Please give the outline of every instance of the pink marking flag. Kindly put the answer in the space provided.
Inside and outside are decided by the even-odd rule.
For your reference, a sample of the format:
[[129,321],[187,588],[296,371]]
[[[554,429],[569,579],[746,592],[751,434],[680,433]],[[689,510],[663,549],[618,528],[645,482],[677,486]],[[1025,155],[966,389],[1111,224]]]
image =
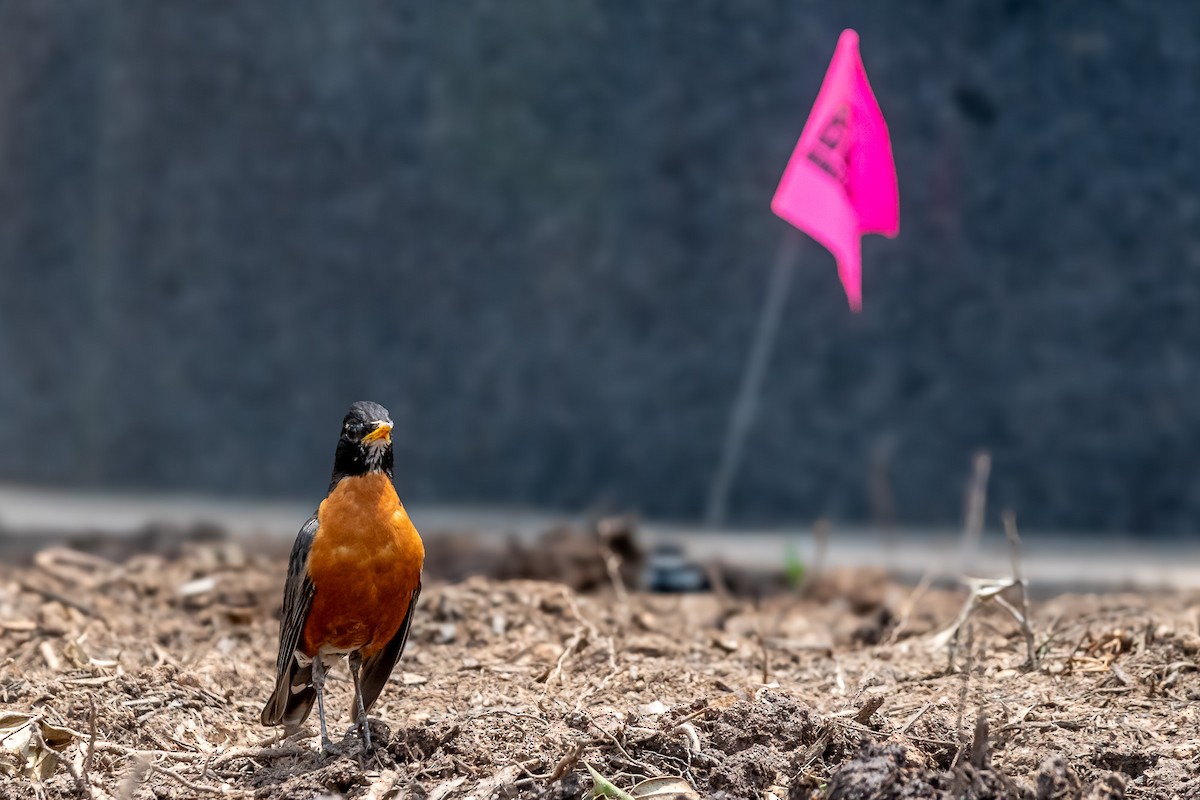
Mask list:
[[859,38],[855,30],[844,30],[810,115],[780,181],[771,205],[773,212],[814,238],[834,255],[851,310],[861,311],[861,236],[866,233],[879,233],[893,238],[899,231],[898,187],[887,126],[868,81],[859,52]]

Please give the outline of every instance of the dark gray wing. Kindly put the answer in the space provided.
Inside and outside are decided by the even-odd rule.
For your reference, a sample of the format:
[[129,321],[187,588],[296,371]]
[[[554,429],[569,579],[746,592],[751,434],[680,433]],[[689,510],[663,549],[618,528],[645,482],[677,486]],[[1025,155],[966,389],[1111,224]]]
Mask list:
[[[369,713],[371,707],[379,695],[403,652],[409,633],[413,617],[421,589],[421,584],[419,580],[417,585],[410,598],[407,611],[403,621],[396,634],[382,650],[373,656],[363,661],[360,680],[364,710]],[[357,703],[351,708],[357,708]]]
[[265,725],[285,724],[290,730],[298,727],[307,717],[315,700],[315,691],[311,686],[311,666],[301,667],[295,656],[312,602],[315,589],[307,569],[308,558],[319,524],[314,514],[300,530],[293,546],[289,561],[280,626],[279,650],[276,667],[276,685],[261,714],[261,722]]

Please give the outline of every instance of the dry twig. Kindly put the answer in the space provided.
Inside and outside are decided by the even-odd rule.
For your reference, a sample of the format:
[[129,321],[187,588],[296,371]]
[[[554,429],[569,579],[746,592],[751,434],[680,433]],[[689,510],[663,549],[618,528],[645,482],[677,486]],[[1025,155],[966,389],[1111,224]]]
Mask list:
[[770,683],[770,660],[769,651],[766,644],[766,640],[763,634],[762,627],[761,610],[758,601],[755,601],[755,637],[760,648],[762,659],[762,677],[761,684],[766,685]]
[[906,628],[912,613],[918,601],[928,590],[931,585],[935,575],[941,571],[941,566],[936,564],[930,564],[925,570],[917,585],[906,599],[901,609],[897,623],[893,628],[885,644],[889,646],[894,645],[898,640],[900,635]]
[[975,729],[969,753],[969,763],[979,771],[989,766],[990,756],[989,729],[989,721],[986,713],[981,712],[977,715]]
[[[1017,585],[1017,579],[994,580],[964,577],[963,581],[969,589],[970,594],[953,623],[931,639],[930,643],[935,647],[950,645],[948,669],[953,671],[957,645],[961,629],[975,611],[985,604],[993,601],[1010,615],[1022,627],[1023,633],[1028,627],[1026,618],[1010,603],[1002,597],[1001,593]],[[1031,641],[1031,632],[1027,641]]]
[[88,742],[84,764],[84,774],[88,776],[89,784],[90,782],[90,774],[93,767],[97,725],[97,714],[95,702],[93,697],[89,694],[89,721]]
[[550,783],[554,783],[573,770],[578,763],[584,748],[584,742],[577,741],[572,745],[555,766],[546,778]]
[[568,640],[554,667],[547,676],[543,690],[547,692],[555,680],[561,678],[564,666],[568,658],[587,641],[587,629],[581,626],[576,629]]
[[967,702],[971,672],[973,667],[974,649],[974,625],[967,625],[966,659],[964,664],[955,725],[955,730],[961,743],[965,741],[965,735],[962,728],[964,714]]
[[14,579],[21,588],[32,593],[37,594],[48,600],[60,603],[65,606],[71,607],[92,618],[97,618],[98,616],[94,609],[86,604],[69,597],[52,589],[37,584],[18,576]]
[[885,699],[883,695],[873,695],[867,699],[863,706],[859,709],[853,719],[857,723],[861,725],[865,725],[872,715],[884,705]]
[[594,718],[586,711],[580,709],[580,713],[588,720],[592,727],[599,731],[606,738],[612,742],[628,763],[638,766],[645,770],[648,775],[655,776],[661,772],[647,763],[634,758],[619,741],[616,736],[598,724]]
[[160,774],[170,778],[178,783],[182,786],[190,791],[200,793],[207,793],[224,794],[225,792],[221,787],[207,785],[196,783],[188,779],[171,769],[161,765],[150,763],[150,770],[152,774]]
[[933,707],[932,703],[927,702],[923,706],[907,719],[905,723],[900,729],[899,733],[906,736],[913,726]]

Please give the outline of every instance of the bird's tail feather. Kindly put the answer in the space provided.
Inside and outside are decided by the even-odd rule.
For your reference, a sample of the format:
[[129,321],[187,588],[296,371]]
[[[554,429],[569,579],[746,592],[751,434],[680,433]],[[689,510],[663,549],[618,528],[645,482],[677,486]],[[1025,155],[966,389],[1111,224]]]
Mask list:
[[278,676],[275,688],[264,707],[260,719],[263,725],[284,725],[286,735],[290,735],[300,728],[310,714],[316,699],[316,691],[312,684],[312,673],[311,664],[302,666],[293,658],[286,672]]

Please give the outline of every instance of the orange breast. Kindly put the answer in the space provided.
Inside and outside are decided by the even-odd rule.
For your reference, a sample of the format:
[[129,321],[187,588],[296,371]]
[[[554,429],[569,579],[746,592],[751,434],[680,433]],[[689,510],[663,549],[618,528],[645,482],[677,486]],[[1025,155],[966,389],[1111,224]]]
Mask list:
[[302,650],[311,657],[323,648],[341,651],[361,650],[365,658],[378,652],[395,636],[408,610],[409,600],[419,581],[424,557],[423,543],[394,491],[390,478],[381,473],[343,478],[318,508],[318,527],[309,556],[308,571],[315,588],[312,605],[303,630]]

